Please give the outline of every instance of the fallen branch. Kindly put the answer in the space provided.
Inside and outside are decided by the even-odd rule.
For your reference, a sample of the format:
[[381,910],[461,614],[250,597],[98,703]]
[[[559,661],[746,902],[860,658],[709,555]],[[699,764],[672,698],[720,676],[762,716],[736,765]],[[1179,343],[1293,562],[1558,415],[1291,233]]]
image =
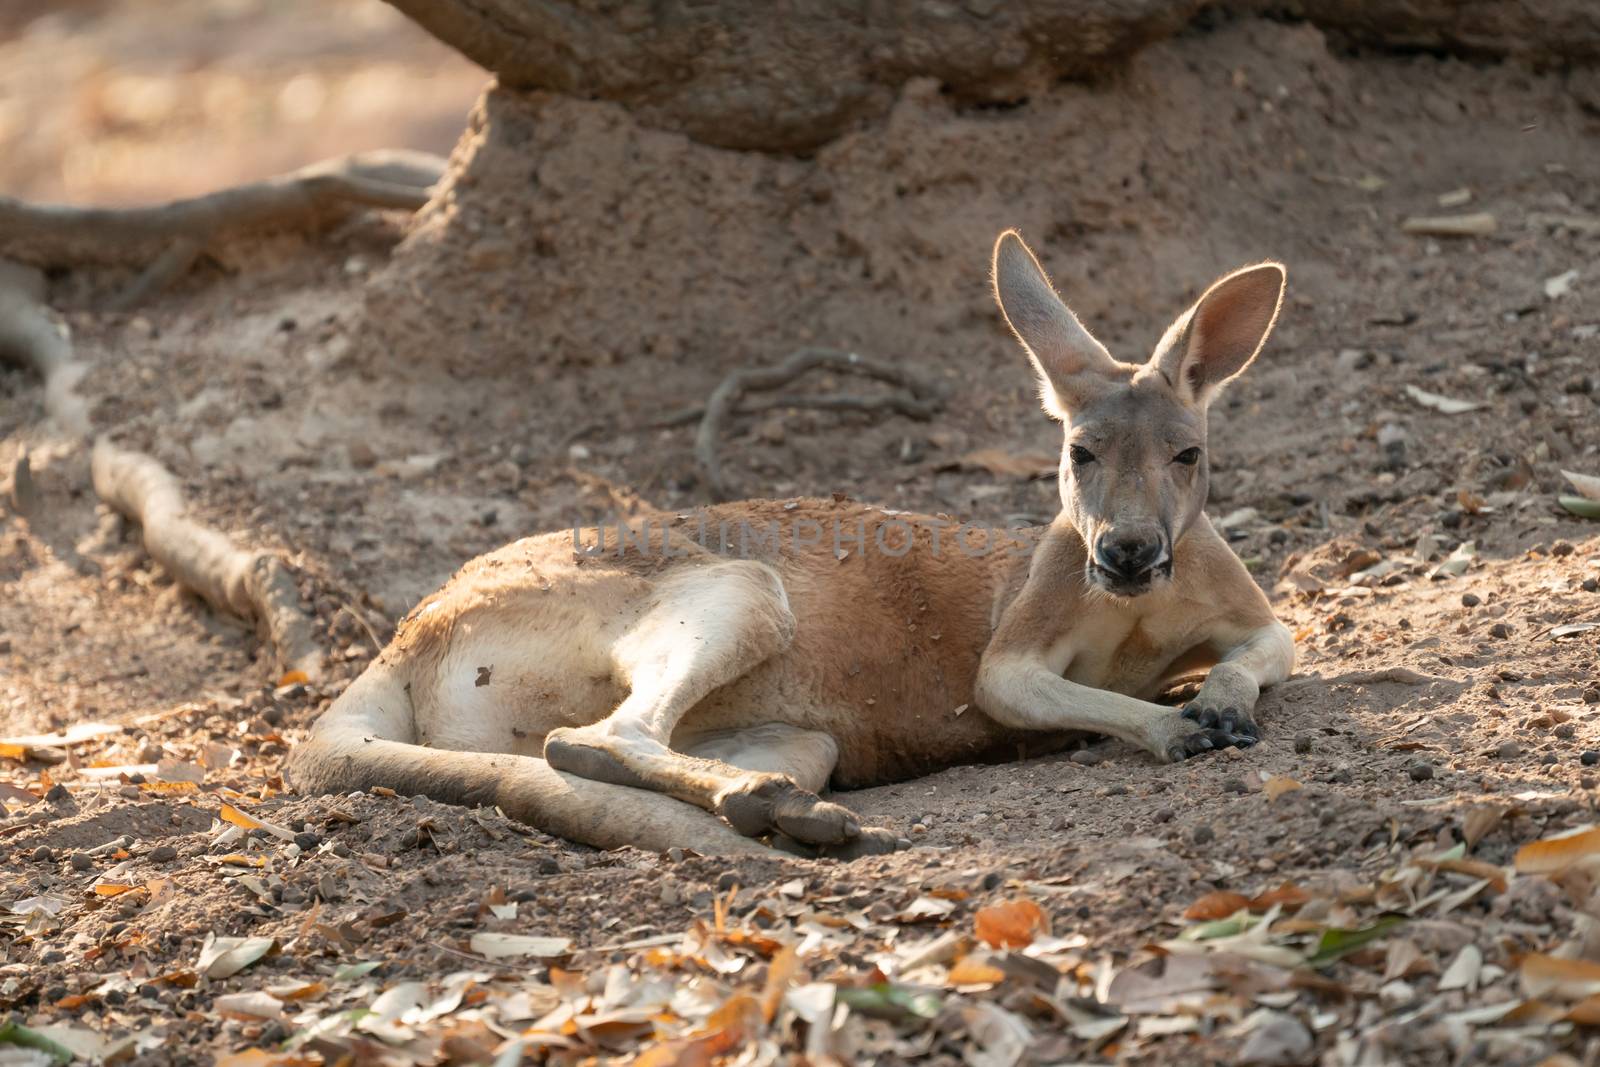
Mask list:
[[119,449],[103,438],[94,445],[92,464],[94,491],[112,508],[142,526],[145,551],[183,586],[197,593],[216,609],[260,624],[272,642],[282,671],[303,671],[309,679],[321,672],[321,654],[314,641],[312,618],[301,606],[299,592],[289,571],[273,553],[238,550],[223,533],[189,519],[177,480],[151,456]]
[[[800,349],[776,367],[744,368],[731,372],[712,393],[701,414],[695,442],[695,456],[711,495],[718,500],[728,499],[717,448],[723,425],[747,393],[768,391],[782,387],[813,369],[824,368],[862,375],[906,389],[906,394],[877,397],[845,396],[817,397],[785,396],[765,408],[806,406],[842,410],[874,410],[891,409],[918,419],[930,418],[938,405],[914,377],[896,367],[841,350],[813,347]],[[686,410],[668,417],[682,424],[693,420]]]
[[162,205],[114,209],[32,204],[0,196],[0,254],[41,267],[73,266],[86,263],[138,265],[143,272],[111,302],[116,309],[131,307],[182,275],[208,245],[224,237],[264,230],[310,230],[337,220],[359,207],[416,210],[426,203],[432,186],[442,177],[447,162],[433,154],[403,150],[386,150],[361,153],[315,164],[288,174]]

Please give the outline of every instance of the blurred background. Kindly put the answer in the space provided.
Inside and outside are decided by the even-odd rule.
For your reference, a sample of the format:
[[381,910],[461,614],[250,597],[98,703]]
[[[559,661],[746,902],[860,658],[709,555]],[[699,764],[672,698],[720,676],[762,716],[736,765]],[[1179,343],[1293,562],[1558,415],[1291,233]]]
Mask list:
[[11,0],[0,6],[0,192],[29,200],[122,205],[196,194],[349,152],[381,147],[414,147],[447,154],[459,136],[468,111],[489,76],[379,0]]

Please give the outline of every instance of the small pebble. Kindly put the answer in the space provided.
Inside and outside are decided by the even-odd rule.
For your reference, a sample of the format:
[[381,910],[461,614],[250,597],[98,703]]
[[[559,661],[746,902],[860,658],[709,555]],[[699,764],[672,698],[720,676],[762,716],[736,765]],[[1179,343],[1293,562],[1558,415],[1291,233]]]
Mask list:
[[1081,749],[1072,753],[1069,758],[1071,762],[1082,765],[1089,766],[1095,765],[1101,762],[1101,755],[1092,749]]
[[1508,624],[1501,622],[1493,625],[1489,630],[1489,636],[1499,639],[1504,639],[1510,636],[1512,631]]
[[69,859],[70,864],[76,871],[89,871],[94,865],[94,858],[84,853],[73,853]]
[[1553,731],[1555,736],[1564,740],[1570,740],[1575,736],[1576,728],[1574,724],[1567,722],[1558,724]]
[[1550,753],[1546,753],[1541,759],[1541,763],[1545,765],[1552,765],[1558,762],[1558,756],[1554,752]]
[[1559,558],[1570,556],[1574,551],[1574,547],[1570,542],[1563,540],[1557,540],[1551,547],[1551,555]]
[[31,857],[34,862],[41,863],[46,863],[54,861],[54,852],[47,846],[40,845],[34,850]]
[[320,845],[321,841],[320,837],[314,833],[303,832],[294,835],[294,843],[303,851],[309,852],[314,850]]
[[1520,745],[1515,740],[1509,740],[1502,743],[1497,747],[1496,752],[1497,756],[1502,759],[1513,759],[1521,755],[1522,750]]
[[1221,785],[1223,792],[1229,793],[1242,794],[1246,792],[1247,788],[1242,779],[1236,778],[1230,778],[1223,781]]
[[1163,808],[1156,811],[1153,816],[1154,821],[1159,824],[1170,822],[1174,817],[1175,814],[1173,810],[1168,808]]
[[1431,780],[1435,774],[1435,768],[1430,762],[1418,760],[1408,766],[1408,774],[1413,781],[1420,782]]
[[176,860],[178,856],[176,848],[170,845],[160,845],[151,850],[148,857],[152,863],[167,863]]
[[1194,830],[1192,836],[1193,842],[1197,844],[1205,844],[1215,840],[1215,831],[1209,826],[1202,825]]
[[1594,766],[1600,763],[1600,750],[1586,750],[1581,754],[1580,759],[1581,764],[1585,766]]
[[71,800],[71,794],[64,785],[56,784],[44,795],[45,802],[55,805],[63,803]]
[[1593,593],[1594,592],[1600,591],[1600,580],[1593,577],[1586,577],[1581,583],[1581,587],[1584,591]]
[[1299,754],[1306,754],[1312,751],[1314,743],[1314,736],[1308,733],[1300,733],[1294,739],[1294,751]]
[[1104,791],[1104,796],[1124,796],[1129,795],[1129,790],[1126,785],[1119,784],[1115,784],[1107,787]]
[[1482,603],[1480,597],[1473,593],[1467,592],[1462,595],[1461,600],[1462,605],[1469,608],[1477,606]]
[[1586,704],[1595,704],[1600,703],[1600,687],[1590,686],[1583,691],[1582,698]]

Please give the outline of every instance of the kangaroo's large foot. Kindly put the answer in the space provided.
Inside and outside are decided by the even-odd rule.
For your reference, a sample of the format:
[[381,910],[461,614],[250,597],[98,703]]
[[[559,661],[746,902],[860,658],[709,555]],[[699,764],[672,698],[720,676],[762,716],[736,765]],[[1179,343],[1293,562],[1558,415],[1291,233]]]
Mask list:
[[857,839],[861,833],[860,821],[849,809],[821,798],[799,787],[782,775],[751,773],[717,795],[715,808],[738,832],[751,836],[762,836],[774,832],[782,833],[802,843],[814,845],[836,845]]

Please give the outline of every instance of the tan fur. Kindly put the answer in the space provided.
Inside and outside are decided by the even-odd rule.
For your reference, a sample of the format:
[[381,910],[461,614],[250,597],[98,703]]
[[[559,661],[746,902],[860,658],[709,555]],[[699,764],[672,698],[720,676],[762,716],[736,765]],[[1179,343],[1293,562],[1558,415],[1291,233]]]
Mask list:
[[[463,803],[491,802],[542,828],[593,844],[740,852],[768,834],[846,855],[895,847],[894,836],[861,827],[847,809],[815,796],[826,785],[859,786],[914,777],[955,763],[1013,752],[1030,738],[1084,730],[1121,737],[1165,760],[1255,738],[1249,715],[1261,687],[1283,679],[1293,663],[1292,642],[1249,575],[1203,516],[1204,465],[1172,458],[1205,437],[1205,400],[1254,357],[1277,310],[1282,271],[1271,264],[1228,276],[1177,323],[1146,365],[1115,363],[1060,302],[1020,239],[1008,233],[996,247],[999,301],[1038,368],[1048,407],[1065,419],[1068,445],[1099,450],[1087,464],[1063,456],[1061,516],[1041,530],[958,534],[954,520],[901,514],[850,502],[754,501],[634,521],[619,551],[616,526],[523,539],[473,561],[404,619],[392,644],[317,725],[293,758],[290,778],[303,791],[384,786]],[[1150,702],[1176,677],[1211,666],[1201,692],[1185,713]],[[1122,539],[1139,538],[1151,563],[1133,577],[1101,566]]]

